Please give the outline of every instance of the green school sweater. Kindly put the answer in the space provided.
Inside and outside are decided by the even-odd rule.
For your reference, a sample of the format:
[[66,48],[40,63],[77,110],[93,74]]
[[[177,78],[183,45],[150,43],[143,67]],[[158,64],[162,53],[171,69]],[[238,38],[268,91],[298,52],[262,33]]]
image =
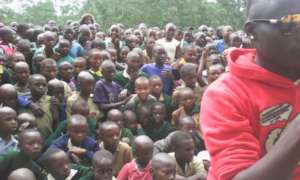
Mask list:
[[1,179],[7,179],[7,178],[11,172],[17,169],[22,168],[27,168],[31,170],[35,175],[37,178],[38,180],[40,176],[41,178],[42,171],[41,167],[33,160],[32,159],[21,152],[17,151],[12,151],[8,153],[0,156],[0,171]]
[[[125,77],[128,75],[124,75],[124,71],[121,71],[117,72],[115,77],[114,80],[117,83],[123,88],[128,90],[130,93],[134,93],[135,86],[134,85],[135,82],[129,79],[129,77]],[[139,73],[139,77],[144,76],[142,77],[147,77],[147,76],[144,72],[140,71]]]
[[159,140],[162,139],[166,138],[173,130],[173,129],[170,123],[166,121],[164,121],[161,127],[157,128],[158,127],[154,127],[154,125],[150,126],[149,129],[146,130],[146,135],[148,135],[154,142]]

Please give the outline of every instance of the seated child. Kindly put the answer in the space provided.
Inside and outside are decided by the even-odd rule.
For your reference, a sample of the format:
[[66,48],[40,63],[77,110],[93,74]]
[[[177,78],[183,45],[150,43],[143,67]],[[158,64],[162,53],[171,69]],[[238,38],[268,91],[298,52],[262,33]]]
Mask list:
[[43,179],[47,180],[51,180],[55,179],[59,180],[70,179],[78,179],[82,176],[84,176],[88,171],[88,167],[76,166],[74,164],[73,168],[70,163],[68,155],[64,151],[59,149],[52,148],[50,149],[49,149],[44,153],[43,154],[39,160],[39,162],[44,169],[46,171]]
[[152,111],[151,113],[152,108],[147,106],[140,106],[137,108],[137,112],[138,122],[144,130],[146,132],[151,128],[150,123],[151,123]]
[[173,129],[170,123],[165,119],[166,115],[166,110],[165,105],[159,102],[156,102],[152,107],[152,120],[150,124],[151,128],[147,128],[146,134],[151,138],[154,142],[158,140],[163,139],[169,135],[173,130]]
[[36,161],[41,152],[42,148],[42,137],[40,133],[36,130],[28,129],[30,130],[24,130],[19,136],[19,147],[20,151],[12,151],[7,154],[3,155],[0,155],[0,170],[1,178],[6,179],[7,179],[8,175],[13,171],[20,168],[27,168],[31,170],[35,175],[39,180],[39,178],[42,170]]
[[26,168],[20,168],[18,169],[17,169],[11,172],[10,175],[9,175],[7,180],[25,180],[23,179],[30,180],[37,180],[35,176],[32,171]]
[[61,63],[65,62],[68,62],[72,64],[73,64],[74,58],[72,56],[71,57],[69,53],[70,47],[70,41],[66,39],[60,39],[58,43],[58,46],[56,52],[55,51],[56,56],[55,59],[58,67]]
[[172,100],[170,96],[162,92],[163,84],[163,83],[160,77],[156,75],[150,77],[150,81],[151,95],[152,95],[160,102],[164,104],[165,104],[166,110],[166,118],[169,122],[171,119],[171,114],[173,109],[172,104]]
[[188,133],[180,131],[178,131],[172,136],[171,141],[172,148],[174,151],[174,153],[170,153],[170,155],[176,162],[176,179],[181,180],[186,180],[187,178],[194,179],[206,179],[207,173],[205,169],[204,168],[203,162],[199,161],[194,155],[194,142],[192,136]]
[[121,142],[120,141],[120,128],[116,123],[109,121],[107,121],[100,124],[99,131],[100,138],[102,141],[100,145],[100,147],[112,153],[114,157],[114,161],[113,172],[114,175],[118,175],[119,172],[123,166],[127,163],[131,161],[132,157],[132,150],[130,146],[125,143]]
[[143,129],[139,123],[138,122],[136,114],[132,111],[131,110],[127,110],[123,112],[124,119],[125,125],[125,127],[129,129],[132,133],[134,137],[140,136],[141,135],[145,135],[145,133]]
[[95,86],[94,95],[93,99],[95,103],[97,103],[99,107],[102,111],[106,112],[111,109],[120,107],[120,106],[125,104],[126,103],[128,98],[126,98],[127,94],[127,92],[126,91],[122,91],[121,87],[115,82],[113,80],[115,76],[116,71],[115,66],[111,61],[107,60],[102,63],[101,67],[101,71],[103,75],[103,79],[99,80],[96,84]]
[[205,147],[203,139],[198,135],[198,130],[197,132],[198,127],[196,127],[196,123],[195,122],[191,116],[186,116],[179,119],[178,124],[177,131],[171,133],[164,139],[159,140],[154,143],[154,154],[156,154],[160,152],[163,152],[168,153],[172,151],[171,146],[171,139],[173,134],[178,131],[181,131],[189,133],[193,138],[195,145],[195,152],[194,154],[196,155],[201,151],[205,150]]
[[150,80],[145,77],[140,77],[136,79],[135,84],[135,90],[136,94],[132,96],[129,100],[125,105],[125,109],[127,110],[131,110],[135,112],[137,112],[137,108],[141,106],[146,106],[150,108],[150,110],[154,102],[156,102],[156,98],[154,96],[150,95]]
[[137,53],[133,52],[129,52],[127,56],[126,61],[127,67],[122,71],[117,72],[116,77],[115,75],[115,80],[122,88],[127,89],[130,94],[133,94],[134,92],[135,87],[134,84],[136,79],[140,76],[145,76],[147,75],[138,70],[142,62],[141,61],[140,57]]
[[70,157],[72,161],[73,162],[77,164],[88,165],[90,165],[93,156],[96,151],[99,150],[99,146],[97,142],[93,139],[92,138],[87,136],[88,130],[88,125],[87,121],[85,117],[81,115],[72,115],[69,121],[68,128],[68,133],[62,136],[55,140],[49,148],[56,148],[61,149],[69,154]]
[[17,116],[18,128],[18,132],[21,132],[27,129],[37,129],[37,124],[35,116],[31,115],[33,114],[28,113],[24,112],[26,113],[21,113]]
[[74,73],[73,73],[74,75],[71,80],[76,86],[76,90],[79,91],[80,88],[79,87],[77,79],[80,72],[83,71],[87,70],[87,63],[86,59],[82,57],[79,57],[75,59],[73,65]]
[[113,161],[114,159],[113,154],[108,151],[103,149],[101,150],[96,152],[94,156],[93,155],[92,166],[90,172],[85,176],[82,177],[78,180],[116,180],[113,176]]
[[8,153],[10,151],[19,149],[18,148],[18,141],[14,136],[14,132],[15,134],[18,127],[18,124],[16,118],[16,111],[11,108],[6,106],[4,107],[0,107],[0,155],[3,155]]
[[76,91],[76,84],[72,81],[71,80],[73,77],[73,65],[71,63],[67,62],[65,62],[61,63],[58,67],[59,73],[58,75],[60,80],[63,81],[68,84],[72,91]]
[[155,155],[154,156],[152,159],[152,176],[153,180],[170,180],[170,179],[174,180],[176,176],[176,163],[174,159],[172,157],[165,153],[159,153]]
[[88,52],[87,57],[88,65],[90,69],[88,70],[89,72],[95,79],[97,81],[102,77],[102,73],[100,69],[100,67],[102,63],[103,60],[101,55],[101,51],[98,49],[92,49]]
[[92,94],[94,89],[95,81],[94,77],[88,72],[87,71],[83,71],[79,73],[77,79],[78,85],[80,89],[79,92],[74,92],[67,100],[67,115],[69,118],[71,111],[71,105],[76,101],[80,99],[84,100],[88,103],[88,107],[90,112],[89,117],[93,117],[96,121],[100,121],[101,116],[102,118],[102,113],[100,112],[98,107],[93,101]]
[[29,65],[25,62],[18,62],[17,64],[16,62],[14,69],[16,77],[16,82],[15,86],[18,93],[18,96],[30,96],[30,90],[28,86],[28,79],[30,74],[30,70]]
[[149,137],[145,136],[138,136],[135,140],[134,144],[135,146],[135,159],[125,165],[121,170],[117,178],[119,180],[147,180],[151,179],[151,161],[153,153],[153,142]]
[[192,89],[196,98],[196,104],[199,105],[200,105],[201,99],[204,92],[204,88],[200,86],[198,82],[197,81],[197,65],[192,63],[185,63],[180,69],[180,74],[181,78],[177,83],[178,85],[174,90],[172,98],[172,102],[175,107],[177,107],[179,106],[178,95],[179,97],[179,92],[182,88],[186,88],[187,87]]
[[134,137],[132,133],[129,129],[124,127],[124,116],[122,112],[120,110],[116,109],[112,109],[108,112],[107,117],[107,121],[111,121],[116,123],[117,124],[118,124],[121,129],[121,133],[120,135],[121,141],[126,143],[130,145],[134,144],[133,143]]
[[[78,114],[83,116],[87,118],[88,128],[89,126],[88,136],[94,139],[96,138],[97,134],[96,130],[97,124],[97,123],[96,119],[92,116],[90,118],[90,114],[88,105],[86,101],[82,99],[79,99],[72,104],[71,105],[71,113],[70,117],[73,115]],[[68,127],[68,120],[63,120],[65,121],[60,122],[54,132],[49,136],[45,142],[45,146],[47,147],[52,144],[53,141],[62,135],[66,133],[67,133]]]
[[189,88],[181,88],[179,92],[179,99],[180,107],[172,113],[172,126],[175,128],[177,128],[179,119],[185,116],[192,116],[196,124],[196,127],[199,127],[198,129],[200,135],[201,133],[199,123],[199,117],[200,107],[196,105],[195,98],[195,96],[193,90]]

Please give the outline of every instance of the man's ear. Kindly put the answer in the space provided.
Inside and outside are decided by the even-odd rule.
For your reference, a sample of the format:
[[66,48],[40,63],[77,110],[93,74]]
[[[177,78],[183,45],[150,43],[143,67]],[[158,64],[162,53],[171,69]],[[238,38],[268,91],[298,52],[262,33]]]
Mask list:
[[255,40],[257,36],[256,37],[256,33],[254,27],[254,23],[249,21],[247,22],[246,22],[244,26],[244,30],[250,38],[251,40]]

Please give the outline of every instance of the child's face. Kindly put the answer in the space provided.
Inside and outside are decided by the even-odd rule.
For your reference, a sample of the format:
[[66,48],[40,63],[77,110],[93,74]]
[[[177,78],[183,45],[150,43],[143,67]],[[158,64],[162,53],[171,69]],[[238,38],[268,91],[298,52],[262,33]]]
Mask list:
[[136,145],[136,150],[135,155],[136,153],[136,159],[139,164],[143,166],[146,166],[152,158],[153,154],[153,147],[149,148],[151,147],[145,146],[144,148],[144,145]]
[[56,39],[54,38],[56,37],[52,36],[48,35],[50,36],[46,36],[44,40],[44,45],[45,43],[46,48],[53,48],[55,44]]
[[165,107],[164,107],[160,105],[158,106],[153,106],[152,112],[153,114],[154,123],[157,124],[162,124],[162,123],[164,120],[166,114],[166,110]]
[[17,121],[16,120],[16,113],[14,112],[6,112],[8,113],[3,113],[0,121],[0,129],[3,134],[10,135],[14,134],[17,129],[18,125]]
[[68,55],[69,54],[70,44],[69,42],[63,41],[65,42],[60,42],[59,45],[59,53],[64,56]]
[[86,124],[70,124],[69,129],[68,127],[68,132],[70,136],[71,140],[74,145],[80,145],[87,136],[88,130],[88,125]]
[[156,64],[162,65],[163,64],[164,64],[167,59],[167,54],[164,48],[160,47],[161,48],[155,48],[154,52],[153,56],[154,55],[155,60]]
[[120,128],[118,126],[115,126],[105,129],[101,132],[100,133],[102,134],[101,137],[104,143],[105,147],[108,147],[110,149],[114,149],[114,151],[117,147],[119,143],[120,139]]
[[110,55],[111,57],[111,59],[114,63],[117,59],[117,52],[114,50],[109,50]]
[[184,40],[190,43],[193,41],[193,37],[192,33],[186,33],[184,36]]
[[174,37],[175,33],[175,28],[173,27],[169,27],[166,32],[166,38],[168,39],[172,39]]
[[63,179],[67,178],[70,174],[71,171],[70,164],[68,157],[64,152],[61,152],[54,154],[52,158],[51,157],[51,162],[48,163],[48,167],[47,168],[49,172],[50,173],[57,179]]
[[79,82],[80,86],[80,90],[83,95],[89,95],[94,91],[94,87],[95,81],[92,79],[86,79],[84,80]]
[[197,75],[196,71],[192,72],[187,73],[189,74],[185,74],[182,76],[182,80],[185,82],[186,86],[192,89],[194,89],[196,85],[197,79]]
[[187,163],[191,162],[194,156],[194,151],[195,147],[193,139],[191,138],[192,139],[187,139],[183,141],[179,144],[182,144],[174,150],[177,160],[178,161],[182,163]]
[[41,136],[40,133],[36,132],[26,132],[26,133],[22,139],[22,142],[20,142],[20,149],[24,154],[33,159],[37,158],[40,154],[42,150],[42,147],[43,141]]
[[197,60],[197,53],[195,48],[190,48],[188,49],[187,49],[184,55],[184,57],[186,60],[188,62],[196,64],[198,63]]
[[146,47],[147,49],[152,50],[155,44],[155,39],[153,38],[149,38],[151,39],[147,40]]
[[122,49],[120,53],[121,59],[123,62],[126,62],[127,54],[129,53],[129,49],[125,48],[123,49]]
[[195,104],[195,97],[192,91],[186,91],[181,93],[180,94],[180,104],[183,106],[185,110],[190,110],[188,111],[192,110]]
[[41,96],[40,97],[44,95],[46,93],[47,89],[47,83],[45,79],[41,78],[37,78],[37,79],[32,80],[32,84],[31,82],[29,87],[31,91],[31,93],[37,96]]
[[196,130],[197,131],[195,122],[191,121],[189,122],[185,122],[180,124],[182,125],[178,127],[178,130],[180,130],[191,134],[192,135],[196,134]]
[[27,82],[27,81],[29,77],[30,73],[29,69],[26,67],[17,67],[19,68],[15,68],[16,78],[18,82],[23,82],[23,83]]
[[118,28],[114,27],[116,28],[112,28],[111,31],[111,38],[113,39],[118,37],[119,36],[119,32]]
[[47,78],[47,80],[55,79],[57,74],[57,69],[56,65],[51,64],[47,64],[49,65],[46,65],[41,73]]
[[141,101],[146,101],[150,93],[150,86],[149,82],[141,82],[137,84],[136,83],[135,92],[136,92],[138,96]]
[[173,164],[169,163],[167,164],[161,165],[161,167],[157,169],[153,169],[153,175],[154,179],[152,180],[174,180],[176,176],[176,164]]
[[92,69],[97,70],[98,70],[103,60],[101,54],[101,52],[93,52],[90,58],[89,59],[89,64]]
[[143,108],[145,109],[140,110],[139,115],[139,122],[143,127],[147,126],[150,120],[149,121],[149,117],[151,117],[151,113],[150,109]]
[[124,127],[123,116],[122,114],[115,114],[113,115],[108,115],[107,120],[114,122],[121,128],[123,128]]
[[84,61],[75,61],[73,65],[74,67],[74,73],[76,77],[81,71],[87,70],[86,69],[86,62]]
[[93,176],[95,180],[112,180],[113,172],[113,162],[109,159],[104,159],[99,163],[95,164],[94,163],[92,168],[93,174]]
[[136,132],[138,128],[138,123],[136,118],[132,117],[126,117],[126,122],[125,120],[126,124],[125,123],[126,128],[127,128],[134,132]]
[[242,39],[240,37],[237,37],[233,38],[233,39],[231,43],[232,48],[233,47],[240,48],[242,44]]
[[74,36],[74,31],[70,29],[64,32],[64,38],[70,41],[72,41]]
[[11,65],[12,68],[16,66],[14,65],[19,62],[25,62],[25,56],[24,55],[20,53],[15,53],[17,54],[14,54],[12,58]]
[[224,73],[225,70],[223,66],[219,64],[214,64],[216,65],[212,65],[209,67],[208,74],[208,79],[209,83],[211,83],[218,79],[219,76],[223,73]]
[[116,74],[116,70],[114,66],[110,66],[104,69],[101,69],[101,71],[105,80],[110,81],[112,81],[114,78]]
[[17,92],[15,91],[7,90],[3,90],[3,92],[0,97],[0,104],[1,102],[4,106],[8,106],[14,109],[17,107]]
[[60,75],[63,80],[67,80],[68,82],[73,76],[73,68],[71,64],[63,64],[60,68]]
[[59,101],[60,102],[62,103],[64,100],[64,86],[62,85],[60,86],[55,86],[50,88],[49,86],[49,90],[48,93],[51,97],[52,96],[56,97]]
[[128,68],[132,70],[137,70],[135,71],[139,70],[140,62],[140,58],[137,56],[133,56],[135,57],[128,58],[126,62],[128,66]]
[[160,95],[162,91],[163,85],[161,80],[159,79],[152,79],[154,80],[150,80],[151,92],[152,94],[156,95]]

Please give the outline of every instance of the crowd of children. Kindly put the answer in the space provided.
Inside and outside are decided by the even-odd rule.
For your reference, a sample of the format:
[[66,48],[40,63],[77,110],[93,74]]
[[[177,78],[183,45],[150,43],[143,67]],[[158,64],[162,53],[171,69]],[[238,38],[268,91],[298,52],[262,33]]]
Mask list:
[[113,24],[107,32],[101,29],[90,14],[85,14],[79,22],[70,21],[59,27],[53,20],[43,26],[13,23],[9,25],[0,24],[0,169],[1,179],[17,180],[19,179],[36,180],[103,180],[113,179],[124,180],[193,180],[206,179],[209,163],[209,155],[203,156],[206,151],[200,126],[200,104],[203,93],[209,85],[227,70],[226,52],[229,48],[250,47],[249,40],[242,31],[234,32],[230,26],[223,26],[216,29],[202,25],[199,29],[187,28],[178,28],[172,23],[168,23],[164,28],[148,27],[143,23],[135,28],[126,28],[121,24]]

